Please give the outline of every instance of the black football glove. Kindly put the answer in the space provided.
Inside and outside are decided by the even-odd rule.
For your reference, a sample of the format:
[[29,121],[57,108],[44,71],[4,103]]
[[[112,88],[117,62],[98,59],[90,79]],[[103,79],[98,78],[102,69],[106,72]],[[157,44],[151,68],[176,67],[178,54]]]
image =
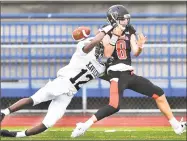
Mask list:
[[129,31],[130,35],[133,34],[137,33],[136,32],[135,28],[130,24],[127,26],[127,31]]
[[108,67],[112,65],[114,61],[114,59],[115,58],[111,57],[107,59],[106,66]]

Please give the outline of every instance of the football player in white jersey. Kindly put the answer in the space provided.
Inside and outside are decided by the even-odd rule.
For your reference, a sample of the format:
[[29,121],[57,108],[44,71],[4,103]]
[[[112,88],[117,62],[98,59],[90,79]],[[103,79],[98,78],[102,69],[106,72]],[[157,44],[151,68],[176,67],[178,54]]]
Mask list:
[[[71,101],[73,97],[81,87],[81,86],[85,84],[89,81],[93,79],[97,78],[103,74],[105,70],[105,65],[102,63],[100,63],[98,58],[102,56],[101,50],[103,50],[101,43],[93,46],[93,41],[101,41],[101,36],[106,34],[103,32],[98,34],[93,38],[88,38],[78,43],[76,51],[73,55],[69,64],[61,69],[57,72],[57,78],[52,81],[49,81],[45,86],[38,90],[35,94],[28,98],[24,98],[7,108],[2,110],[0,117],[0,122],[8,115],[22,109],[26,106],[34,106],[43,102],[47,101],[52,100],[49,106],[48,111],[43,121],[36,126],[33,127],[24,131],[17,132],[13,131],[3,130],[0,131],[0,135],[6,137],[22,137],[34,135],[38,134],[53,126],[59,119],[61,119],[65,112],[67,107]],[[86,45],[91,43],[92,47]],[[113,33],[117,32],[116,27]],[[109,29],[105,30],[105,32],[110,30]],[[99,35],[99,40],[97,39]],[[92,40],[92,43],[89,42]]]

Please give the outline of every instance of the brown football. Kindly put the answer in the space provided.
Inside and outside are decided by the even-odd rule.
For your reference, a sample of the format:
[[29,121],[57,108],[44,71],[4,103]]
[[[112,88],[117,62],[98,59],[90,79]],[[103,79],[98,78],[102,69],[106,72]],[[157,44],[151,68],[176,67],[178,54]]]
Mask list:
[[82,26],[77,28],[73,31],[72,35],[73,39],[79,41],[77,40],[81,40],[88,37],[90,34],[90,28],[88,27]]

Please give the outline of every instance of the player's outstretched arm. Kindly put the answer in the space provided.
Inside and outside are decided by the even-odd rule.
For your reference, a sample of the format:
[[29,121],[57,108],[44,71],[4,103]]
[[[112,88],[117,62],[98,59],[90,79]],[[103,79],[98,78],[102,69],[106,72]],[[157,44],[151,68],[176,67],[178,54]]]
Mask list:
[[85,53],[89,53],[100,41],[104,38],[105,34],[104,32],[99,32],[92,40],[91,42],[84,46],[83,51]]
[[[118,39],[121,35],[123,31],[123,30],[120,26],[114,27],[110,25],[106,25],[108,26],[104,26],[101,30],[100,28],[100,31],[92,40],[89,44],[85,45],[84,49],[83,47],[83,52],[85,53],[89,53],[97,44],[103,40],[104,46],[106,46],[106,48],[110,49],[104,52],[106,53],[105,55],[106,57],[110,57],[113,51],[115,44],[116,43]],[[112,31],[113,32],[112,36],[110,40],[110,42],[107,38],[106,40],[103,38],[107,36],[104,36],[110,32]]]
[[138,35],[138,41],[136,38],[135,34],[132,34],[131,37],[130,42],[132,51],[134,55],[135,56],[139,56],[143,49],[143,45],[144,45],[147,39],[143,34],[143,33],[139,34]]

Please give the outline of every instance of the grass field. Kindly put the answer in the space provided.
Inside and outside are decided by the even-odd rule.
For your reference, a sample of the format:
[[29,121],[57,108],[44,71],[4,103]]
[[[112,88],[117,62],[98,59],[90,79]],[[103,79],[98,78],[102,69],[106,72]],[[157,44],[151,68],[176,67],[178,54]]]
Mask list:
[[[103,127],[91,128],[87,131],[85,135],[78,138],[71,138],[70,136],[73,129],[74,128],[70,128],[64,127],[66,128],[52,128],[45,132],[41,134],[30,137],[20,138],[7,138],[1,137],[1,140],[145,140],[143,141],[150,140],[186,140],[186,132],[181,135],[176,135],[171,128],[172,127],[127,127],[129,128],[113,127],[105,128]],[[25,127],[3,127],[3,129],[7,129],[17,131],[28,129]]]

